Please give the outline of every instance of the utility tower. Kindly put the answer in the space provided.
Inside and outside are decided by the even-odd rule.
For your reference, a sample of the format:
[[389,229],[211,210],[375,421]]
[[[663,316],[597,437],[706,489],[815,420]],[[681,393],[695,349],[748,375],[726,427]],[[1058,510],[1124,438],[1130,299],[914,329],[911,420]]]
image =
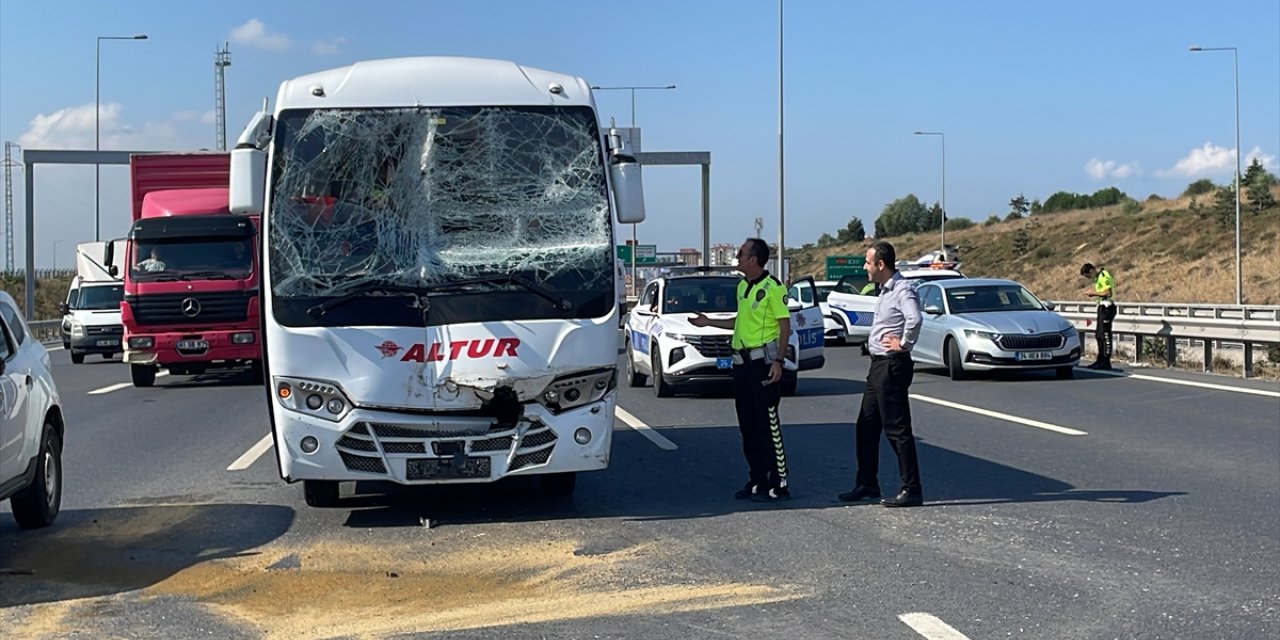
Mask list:
[[762,237],[763,221],[762,217],[758,217],[754,219],[755,233],[755,237],[759,238]]
[[15,259],[13,213],[12,186],[11,176],[13,166],[21,167],[20,163],[13,161],[11,157],[11,149],[18,146],[6,141],[5,146],[3,166],[4,166],[5,250],[5,273],[13,273],[15,269]]
[[231,65],[229,46],[229,42],[224,42],[223,47],[216,52],[215,63],[215,111],[216,147],[218,151],[226,151],[226,131],[225,68]]

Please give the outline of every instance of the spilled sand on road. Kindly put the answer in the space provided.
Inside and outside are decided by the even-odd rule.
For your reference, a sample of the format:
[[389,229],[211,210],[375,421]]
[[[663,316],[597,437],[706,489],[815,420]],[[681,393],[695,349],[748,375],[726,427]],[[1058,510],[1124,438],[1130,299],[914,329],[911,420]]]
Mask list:
[[[578,555],[579,544],[565,540],[499,543],[490,539],[482,548],[450,549],[423,549],[424,543],[355,546],[338,542],[315,543],[303,549],[277,550],[260,556],[207,562],[178,573],[147,591],[154,594],[187,596],[226,616],[249,623],[269,637],[317,638],[347,635],[370,637],[412,631],[439,631],[644,613],[671,613],[784,601],[796,597],[795,592],[764,586],[729,583],[708,583],[660,569],[653,561],[666,554],[652,545],[639,545],[600,555]],[[271,565],[289,557],[297,560],[300,568],[272,570]]]

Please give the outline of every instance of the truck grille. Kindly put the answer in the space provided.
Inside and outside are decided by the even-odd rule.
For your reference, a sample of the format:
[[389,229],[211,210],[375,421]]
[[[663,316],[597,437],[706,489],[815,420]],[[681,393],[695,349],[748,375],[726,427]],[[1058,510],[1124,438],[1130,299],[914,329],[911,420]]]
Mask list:
[[689,340],[689,344],[695,348],[701,356],[708,358],[728,357],[732,355],[731,336],[688,336]]
[[217,322],[236,322],[246,320],[248,313],[248,304],[252,294],[245,292],[193,292],[173,294],[149,294],[137,296],[126,296],[124,301],[129,304],[138,323],[143,325],[166,324],[207,324]]
[[518,428],[500,427],[481,430],[466,424],[469,419],[459,424],[442,429],[436,425],[428,426],[408,424],[358,423],[351,428],[335,443],[342,460],[348,470],[372,473],[387,474],[389,458],[420,457],[424,454],[440,458],[450,458],[455,450],[469,456],[496,455],[493,464],[497,465],[509,455],[511,461],[506,470],[512,471],[548,463],[558,438],[552,430],[541,422],[521,423],[526,427],[522,436]]
[[1058,333],[1026,335],[1002,335],[999,341],[1000,347],[1005,350],[1027,350],[1042,349],[1047,350],[1060,348],[1063,344],[1064,339],[1062,335]]

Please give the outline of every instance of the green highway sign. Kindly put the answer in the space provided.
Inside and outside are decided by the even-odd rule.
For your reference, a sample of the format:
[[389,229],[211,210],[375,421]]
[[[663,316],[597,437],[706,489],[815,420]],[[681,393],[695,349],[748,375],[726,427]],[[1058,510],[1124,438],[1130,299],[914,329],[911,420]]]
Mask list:
[[864,256],[826,256],[826,280],[838,280],[845,275],[866,277],[867,274],[864,268]]
[[[654,265],[657,261],[656,245],[649,244],[647,245],[637,245],[637,250],[635,256],[635,263],[638,265]],[[630,265],[632,260],[632,247],[629,245],[617,245],[617,258],[622,261],[625,265]]]

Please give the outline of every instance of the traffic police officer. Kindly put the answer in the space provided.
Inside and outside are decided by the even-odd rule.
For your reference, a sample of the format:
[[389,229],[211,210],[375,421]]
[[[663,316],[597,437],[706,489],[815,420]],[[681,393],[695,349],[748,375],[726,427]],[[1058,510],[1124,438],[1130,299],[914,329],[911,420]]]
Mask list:
[[1104,268],[1095,267],[1092,263],[1085,263],[1080,270],[1081,275],[1093,281],[1092,289],[1085,289],[1085,295],[1098,299],[1095,333],[1098,354],[1095,362],[1086,367],[1096,370],[1111,370],[1112,342],[1112,326],[1117,310],[1113,300],[1114,281],[1112,275]]
[[787,466],[779,419],[780,385],[790,331],[790,317],[786,302],[786,287],[763,268],[769,258],[769,246],[760,238],[748,238],[737,252],[737,269],[746,276],[737,287],[737,312],[734,320],[712,320],[700,312],[689,322],[698,327],[712,326],[732,330],[733,372],[736,411],[749,470],[749,482],[734,495],[738,499],[749,499],[759,502],[771,502],[789,499]]

